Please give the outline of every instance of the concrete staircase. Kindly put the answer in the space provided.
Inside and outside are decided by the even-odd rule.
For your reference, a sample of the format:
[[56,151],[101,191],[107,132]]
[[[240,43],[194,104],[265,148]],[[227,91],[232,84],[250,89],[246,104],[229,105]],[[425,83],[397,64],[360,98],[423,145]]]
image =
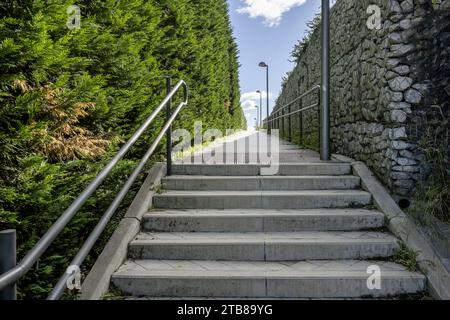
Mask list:
[[[386,220],[381,212],[368,208],[372,203],[371,194],[360,189],[360,178],[353,176],[350,163],[334,162],[326,163],[313,159],[303,159],[295,149],[285,143],[283,152],[289,155],[289,163],[281,163],[278,176],[259,176],[261,164],[210,165],[206,164],[174,164],[174,175],[163,179],[164,190],[153,198],[153,208],[143,219],[141,232],[129,245],[128,260],[112,277],[112,284],[128,296],[141,297],[270,298],[345,298],[380,297],[421,292],[425,289],[425,276],[408,271],[400,265],[387,261],[399,248],[398,240],[382,229]],[[381,289],[368,289],[369,267],[375,265],[381,269]]]

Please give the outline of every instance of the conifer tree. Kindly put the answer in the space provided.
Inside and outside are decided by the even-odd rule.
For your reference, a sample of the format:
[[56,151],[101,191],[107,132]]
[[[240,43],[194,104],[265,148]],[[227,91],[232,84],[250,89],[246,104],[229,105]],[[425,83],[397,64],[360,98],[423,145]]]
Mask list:
[[[68,8],[74,4],[74,0],[2,0],[0,4],[0,229],[15,228],[19,234],[19,259],[29,250],[104,165],[121,145],[154,109],[166,94],[163,76],[172,76],[174,80],[185,79],[191,90],[190,104],[181,114],[175,125],[192,130],[195,119],[203,121],[205,127],[243,129],[245,122],[239,103],[238,50],[232,35],[226,0],[80,0],[75,2],[81,13],[80,28],[68,28]],[[40,261],[39,267],[19,282],[19,296],[23,298],[44,298],[92,229],[127,176],[159,130],[165,117],[161,117],[127,158],[123,160],[112,174]],[[134,194],[130,193],[123,206],[127,206]],[[87,268],[95,258],[95,253],[87,263]],[[120,217],[119,213],[115,219],[116,224]]]

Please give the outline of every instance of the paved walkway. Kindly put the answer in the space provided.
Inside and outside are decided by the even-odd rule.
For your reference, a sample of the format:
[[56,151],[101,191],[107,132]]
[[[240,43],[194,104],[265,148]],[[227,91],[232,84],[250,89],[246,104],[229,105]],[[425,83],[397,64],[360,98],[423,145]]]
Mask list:
[[306,149],[300,149],[295,145],[273,135],[269,135],[264,131],[259,132],[245,131],[219,140],[206,147],[196,150],[189,155],[181,159],[173,161],[176,163],[187,163],[191,162],[201,164],[220,164],[224,163],[231,164],[270,163],[314,163],[321,162],[318,152]]

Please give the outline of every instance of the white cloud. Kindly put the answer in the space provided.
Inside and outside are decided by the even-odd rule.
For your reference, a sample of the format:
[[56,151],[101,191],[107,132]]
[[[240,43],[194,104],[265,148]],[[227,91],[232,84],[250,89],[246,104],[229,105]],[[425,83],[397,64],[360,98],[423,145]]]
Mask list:
[[253,125],[254,121],[254,117],[250,114],[249,113],[245,113],[245,117],[247,122],[247,124],[252,125]]
[[268,26],[271,27],[279,25],[282,19],[283,14],[287,12],[296,7],[303,5],[307,0],[240,0],[245,3],[236,11],[241,14],[248,14],[252,18],[262,17],[264,19],[264,23]]
[[[256,110],[256,106],[259,105],[260,101],[260,94],[255,91],[256,92],[248,92],[241,95],[241,105],[244,111],[254,111]],[[265,103],[265,100],[267,96],[265,91],[263,92],[262,93],[263,103]],[[272,98],[272,93],[269,93],[269,98]]]
[[[260,94],[255,91],[253,92],[249,92],[241,94],[241,101],[250,100],[254,100],[259,102],[260,96]],[[262,94],[262,98],[265,99],[266,99],[267,95],[265,91],[263,91]],[[272,98],[274,94],[270,93],[269,93],[269,98]]]
[[245,111],[250,110],[254,110],[257,105],[255,101],[251,100],[245,100],[241,102],[242,109]]

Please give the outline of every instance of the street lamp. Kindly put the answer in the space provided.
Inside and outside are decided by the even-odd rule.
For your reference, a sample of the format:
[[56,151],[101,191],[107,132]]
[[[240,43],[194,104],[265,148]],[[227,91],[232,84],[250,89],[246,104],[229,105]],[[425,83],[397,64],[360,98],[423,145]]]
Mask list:
[[266,68],[266,86],[267,104],[266,110],[267,114],[267,125],[268,134],[272,133],[271,132],[271,129],[268,121],[269,115],[269,66],[264,62],[260,62],[259,65],[259,67],[264,68]]
[[262,128],[262,92],[259,90],[255,92],[259,93],[260,97],[259,112],[259,127]]

